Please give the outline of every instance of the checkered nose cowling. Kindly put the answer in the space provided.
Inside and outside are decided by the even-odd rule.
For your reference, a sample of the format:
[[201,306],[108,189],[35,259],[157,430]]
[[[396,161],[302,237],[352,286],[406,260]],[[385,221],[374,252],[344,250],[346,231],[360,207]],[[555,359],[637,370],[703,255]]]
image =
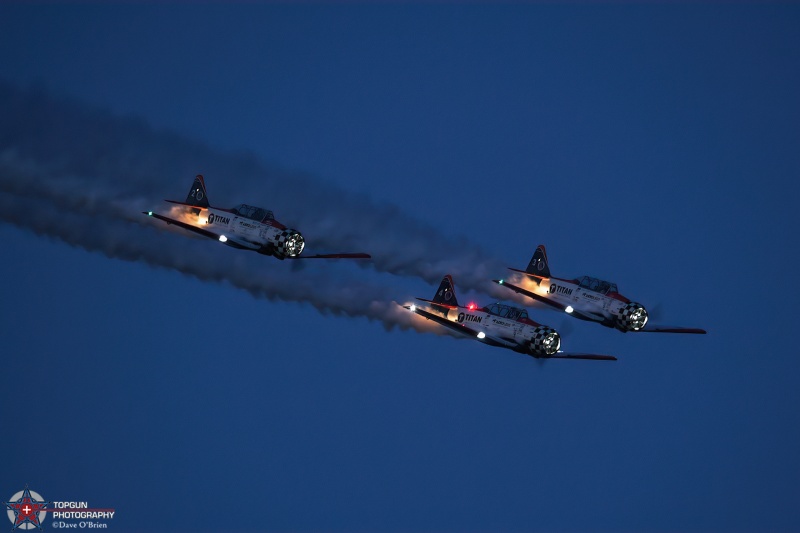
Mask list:
[[560,349],[560,336],[554,329],[546,326],[539,326],[534,329],[534,334],[529,343],[529,349],[532,356],[537,357],[551,355],[555,354]]
[[277,240],[276,245],[277,254],[284,257],[296,257],[301,253],[304,247],[304,240],[302,236],[298,231],[291,229],[287,229],[282,231]]
[[647,324],[648,316],[646,309],[640,304],[635,302],[631,302],[624,305],[619,311],[616,319],[617,327],[623,331],[637,331],[643,328]]

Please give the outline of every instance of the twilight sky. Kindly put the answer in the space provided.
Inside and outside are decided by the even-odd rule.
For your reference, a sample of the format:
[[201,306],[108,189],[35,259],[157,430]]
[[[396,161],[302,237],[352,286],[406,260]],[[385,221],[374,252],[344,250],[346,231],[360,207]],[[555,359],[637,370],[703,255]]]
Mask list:
[[[800,257],[796,204],[800,193],[800,4],[345,4],[0,3],[0,404],[7,435],[0,445],[3,501],[26,485],[47,498],[117,508],[109,527],[119,531],[503,531],[800,531],[800,387],[794,266]],[[615,281],[623,294],[656,310],[658,322],[706,328],[708,336],[622,334],[526,304],[534,319],[561,330],[564,349],[615,354],[619,362],[548,361],[396,325],[408,324],[393,303],[431,297],[442,274],[453,273],[460,300],[487,303],[513,294],[481,292],[485,281],[525,266],[537,244],[545,243],[556,276],[592,275]],[[138,212],[184,196],[197,172],[205,175],[212,204],[229,207],[242,202],[263,206],[305,234],[309,251],[367,251],[376,257],[369,265],[341,262],[291,265],[141,222]]]

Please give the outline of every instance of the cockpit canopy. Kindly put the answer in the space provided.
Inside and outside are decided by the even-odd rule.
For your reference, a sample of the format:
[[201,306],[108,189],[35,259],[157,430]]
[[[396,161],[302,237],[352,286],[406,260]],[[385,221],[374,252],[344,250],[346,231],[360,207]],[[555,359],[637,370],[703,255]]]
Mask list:
[[610,292],[614,293],[618,293],[617,284],[587,276],[583,276],[577,280],[580,287],[586,289],[603,294],[606,294]]
[[484,308],[484,310],[490,314],[513,320],[518,320],[522,318],[529,318],[526,310],[499,303],[494,303]]
[[274,220],[274,216],[272,211],[257,207],[244,204],[241,204],[233,208],[232,211],[240,216],[260,222],[265,222],[269,220]]

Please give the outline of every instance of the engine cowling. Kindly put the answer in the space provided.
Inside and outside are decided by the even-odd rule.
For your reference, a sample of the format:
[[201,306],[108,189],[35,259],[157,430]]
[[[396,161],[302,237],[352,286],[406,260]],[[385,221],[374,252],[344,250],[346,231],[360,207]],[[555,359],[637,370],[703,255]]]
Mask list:
[[623,331],[637,331],[643,328],[647,324],[648,316],[646,309],[640,304],[635,302],[631,302],[624,305],[618,312],[616,319],[616,326]]
[[296,257],[304,250],[304,239],[298,230],[288,229],[282,231],[277,240],[275,247],[277,254],[284,257]]
[[539,326],[535,328],[533,336],[529,342],[529,352],[535,357],[546,356],[555,354],[560,349],[560,335],[553,328],[546,326]]

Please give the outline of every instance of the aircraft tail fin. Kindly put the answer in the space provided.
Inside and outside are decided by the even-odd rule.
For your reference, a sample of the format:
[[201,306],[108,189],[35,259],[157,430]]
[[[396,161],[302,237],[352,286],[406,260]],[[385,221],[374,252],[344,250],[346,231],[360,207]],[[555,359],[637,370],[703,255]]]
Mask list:
[[209,203],[206,192],[203,175],[198,174],[195,179],[190,190],[186,200],[186,204],[198,207],[205,208],[209,208]]
[[540,244],[537,248],[526,269],[526,273],[543,278],[547,278],[551,277],[549,266],[546,253],[545,246]]
[[449,274],[444,276],[436,293],[431,301],[434,304],[440,304],[449,308],[454,307],[459,307],[454,289],[454,285],[452,277]]
[[422,301],[429,303],[434,310],[446,317],[450,309],[456,309],[459,307],[454,289],[454,285],[452,277],[449,274],[444,276],[432,300],[421,298],[416,299]]

